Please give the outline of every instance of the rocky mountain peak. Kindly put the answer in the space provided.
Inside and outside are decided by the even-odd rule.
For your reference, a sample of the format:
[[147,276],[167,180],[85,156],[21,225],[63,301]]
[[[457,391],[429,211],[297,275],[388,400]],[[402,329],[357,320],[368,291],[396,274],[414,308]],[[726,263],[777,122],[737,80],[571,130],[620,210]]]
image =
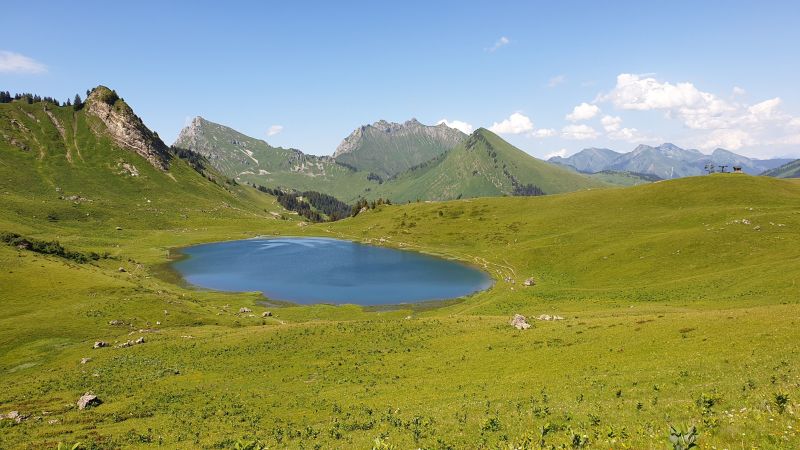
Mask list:
[[119,146],[133,151],[143,157],[156,168],[163,170],[168,170],[170,155],[167,147],[159,137],[145,126],[142,121],[116,92],[104,86],[97,86],[88,96],[85,105],[86,113],[98,118],[106,127],[106,132],[113,141]]

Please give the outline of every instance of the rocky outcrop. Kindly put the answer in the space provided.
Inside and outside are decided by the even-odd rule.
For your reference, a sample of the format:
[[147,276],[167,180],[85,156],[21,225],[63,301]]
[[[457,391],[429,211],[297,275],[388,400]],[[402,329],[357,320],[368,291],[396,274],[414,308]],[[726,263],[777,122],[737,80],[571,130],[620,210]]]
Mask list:
[[522,330],[529,329],[531,326],[527,321],[526,317],[519,314],[515,314],[509,323],[511,325],[517,329]]
[[155,167],[161,170],[167,170],[169,166],[170,154],[168,148],[159,137],[145,126],[142,121],[124,101],[118,97],[115,92],[102,85],[93,90],[87,99],[85,105],[86,113],[97,118],[105,125],[107,135],[119,146],[134,151]]
[[102,402],[97,396],[88,392],[81,396],[77,402],[78,409],[81,410],[91,407],[97,406],[101,404]]

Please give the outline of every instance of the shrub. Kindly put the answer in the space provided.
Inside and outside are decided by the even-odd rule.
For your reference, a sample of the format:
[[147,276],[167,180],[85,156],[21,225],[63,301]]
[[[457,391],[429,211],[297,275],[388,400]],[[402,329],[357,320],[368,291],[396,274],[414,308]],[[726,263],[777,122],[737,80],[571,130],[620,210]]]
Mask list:
[[684,431],[675,427],[670,424],[669,440],[672,445],[673,450],[687,450],[697,448],[699,448],[696,441],[698,436],[697,430],[695,426],[691,426]]

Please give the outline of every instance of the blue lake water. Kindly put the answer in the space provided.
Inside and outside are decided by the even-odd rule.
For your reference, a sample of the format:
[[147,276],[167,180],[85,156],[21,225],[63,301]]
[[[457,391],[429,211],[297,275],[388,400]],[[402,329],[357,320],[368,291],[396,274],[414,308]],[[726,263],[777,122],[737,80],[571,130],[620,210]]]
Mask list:
[[259,238],[199,245],[183,249],[186,258],[173,263],[173,267],[190,283],[196,286],[225,291],[260,291],[269,298],[305,304],[316,303],[383,305],[456,298],[489,288],[492,284],[491,278],[484,272],[460,263],[418,253],[360,244],[348,241],[323,238]]

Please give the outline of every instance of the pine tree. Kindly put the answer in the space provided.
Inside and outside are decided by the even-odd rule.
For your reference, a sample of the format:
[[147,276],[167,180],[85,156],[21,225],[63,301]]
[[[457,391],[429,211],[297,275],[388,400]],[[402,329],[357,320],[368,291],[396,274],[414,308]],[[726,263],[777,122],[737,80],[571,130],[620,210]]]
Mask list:
[[79,94],[76,94],[73,101],[73,109],[76,111],[80,110],[83,106],[83,102]]

